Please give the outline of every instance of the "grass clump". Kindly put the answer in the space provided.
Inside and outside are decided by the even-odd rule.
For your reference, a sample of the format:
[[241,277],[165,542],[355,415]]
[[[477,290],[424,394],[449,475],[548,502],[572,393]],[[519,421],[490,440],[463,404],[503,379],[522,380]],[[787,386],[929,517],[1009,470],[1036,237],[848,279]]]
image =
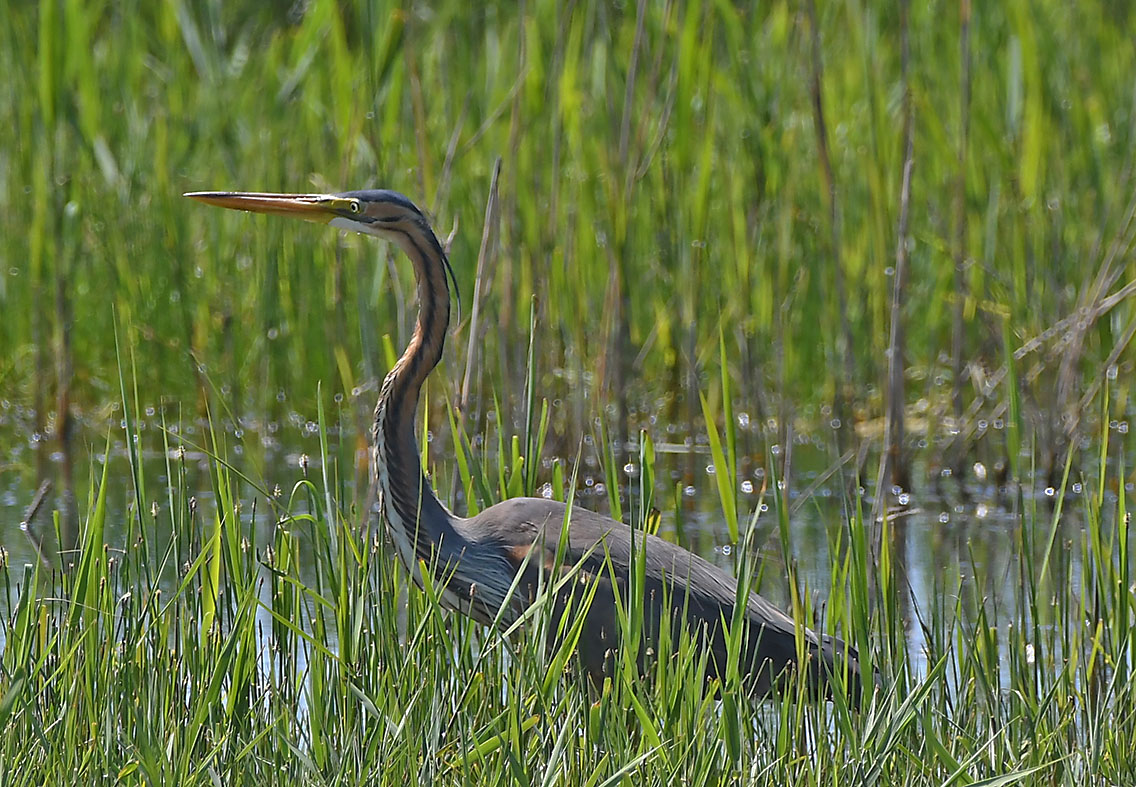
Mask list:
[[[1133,777],[1131,590],[1126,579],[1127,512],[1123,501],[1102,491],[1116,475],[1105,462],[1078,516],[1025,501],[1011,539],[1016,558],[1007,575],[990,575],[972,558],[973,574],[935,573],[925,606],[914,609],[898,535],[903,518],[885,521],[878,542],[864,541],[873,528],[856,510],[836,532],[830,596],[821,628],[849,635],[878,674],[878,688],[857,713],[842,702],[812,703],[797,685],[761,704],[744,700],[728,678],[717,693],[703,684],[706,655],[687,640],[641,675],[632,658],[596,692],[574,677],[569,647],[553,653],[544,648],[547,626],[572,625],[540,611],[507,638],[440,607],[436,585],[411,586],[379,532],[359,530],[357,512],[345,508],[344,478],[354,443],[323,439],[321,452],[297,468],[294,485],[277,495],[257,487],[214,445],[207,463],[213,493],[206,499],[188,482],[194,471],[176,441],[166,455],[166,481],[149,483],[159,504],[131,511],[125,542],[103,547],[110,479],[104,463],[95,496],[84,505],[81,551],[73,571],[60,573],[29,565],[3,567],[0,673],[0,764],[5,782],[243,783],[434,783],[657,784],[690,783],[1116,784]],[[750,582],[770,581],[750,544],[763,516],[779,517],[787,503],[774,493],[771,512],[746,512],[738,568]],[[641,500],[629,514],[637,527],[658,527],[650,493],[654,463],[648,439],[638,459],[646,474]],[[815,617],[810,588],[790,569],[790,598],[800,620]],[[635,626],[634,606],[621,625]]]

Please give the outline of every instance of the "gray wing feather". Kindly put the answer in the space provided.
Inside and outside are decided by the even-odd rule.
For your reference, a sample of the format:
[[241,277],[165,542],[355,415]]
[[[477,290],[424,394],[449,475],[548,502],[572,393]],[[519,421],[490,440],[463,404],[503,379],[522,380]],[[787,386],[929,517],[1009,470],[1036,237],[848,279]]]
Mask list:
[[[538,559],[545,561],[560,550],[562,534],[566,532],[568,541],[562,552],[562,566],[580,565],[595,576],[605,577],[604,558],[610,561],[617,579],[629,577],[633,555],[641,548],[645,550],[646,592],[669,594],[673,614],[684,608],[688,622],[704,623],[710,631],[712,653],[719,670],[724,663],[725,646],[719,621],[731,619],[737,594],[737,580],[727,572],[683,548],[656,536],[633,532],[627,525],[583,508],[572,507],[569,526],[564,528],[567,507],[561,502],[532,498],[518,498],[499,503],[460,525],[463,535],[475,544],[520,555],[538,545],[544,552]],[[790,617],[758,594],[748,593],[746,619],[750,626],[748,656],[752,662],[772,662],[775,672],[795,661],[797,627]],[[850,658],[850,666],[855,670],[855,653],[843,643],[830,637],[819,638],[811,629],[802,629],[809,652],[820,657],[832,670],[838,650]],[[819,665],[813,663],[809,669],[819,674]],[[760,684],[768,689],[768,677]]]

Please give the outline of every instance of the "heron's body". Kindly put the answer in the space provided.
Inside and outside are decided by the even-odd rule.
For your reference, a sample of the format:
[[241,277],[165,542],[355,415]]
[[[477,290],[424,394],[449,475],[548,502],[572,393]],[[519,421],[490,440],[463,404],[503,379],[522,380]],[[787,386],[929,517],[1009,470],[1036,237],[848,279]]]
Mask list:
[[[568,603],[565,588],[589,587],[595,594],[585,614],[578,649],[583,668],[597,680],[609,671],[621,642],[616,597],[626,604],[635,560],[643,556],[643,643],[639,643],[641,655],[656,644],[665,618],[673,633],[685,629],[701,637],[710,649],[710,675],[725,675],[728,657],[723,625],[733,622],[738,589],[735,577],[691,552],[655,536],[633,532],[627,525],[596,513],[550,500],[522,497],[497,504],[466,520],[454,515],[439,501],[421,469],[413,422],[422,383],[440,360],[449,318],[448,260],[424,216],[406,197],[390,191],[362,191],[331,195],[286,195],[239,193],[197,193],[188,196],[223,207],[299,216],[396,242],[413,262],[420,310],[411,342],[384,381],[375,412],[372,471],[378,486],[381,512],[403,565],[419,583],[423,565],[434,574],[444,603],[484,623],[511,626],[545,588],[557,585],[558,576],[570,577],[573,582],[559,583],[556,610]],[[826,686],[832,674],[843,670],[850,686],[857,682],[856,653],[837,639],[817,636],[755,593],[747,593],[740,670],[754,693],[765,694],[779,677],[789,674],[803,652],[810,685]]]

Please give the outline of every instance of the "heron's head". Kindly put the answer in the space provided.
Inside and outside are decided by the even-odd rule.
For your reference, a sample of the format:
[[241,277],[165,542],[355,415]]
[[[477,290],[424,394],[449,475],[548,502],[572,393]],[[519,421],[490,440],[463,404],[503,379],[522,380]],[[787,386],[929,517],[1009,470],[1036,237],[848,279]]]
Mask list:
[[420,277],[427,266],[435,265],[443,278],[442,287],[448,297],[448,286],[453,283],[454,293],[458,292],[456,279],[447,255],[422,212],[405,196],[395,191],[376,189],[327,194],[288,194],[241,192],[189,192],[185,196],[212,205],[238,210],[295,217],[385,239],[395,243],[416,262],[416,270]]
[[243,192],[190,192],[184,196],[212,205],[238,210],[294,217],[399,242],[409,234],[432,233],[423,214],[410,200],[401,194],[390,190],[362,190],[331,194],[286,194]]

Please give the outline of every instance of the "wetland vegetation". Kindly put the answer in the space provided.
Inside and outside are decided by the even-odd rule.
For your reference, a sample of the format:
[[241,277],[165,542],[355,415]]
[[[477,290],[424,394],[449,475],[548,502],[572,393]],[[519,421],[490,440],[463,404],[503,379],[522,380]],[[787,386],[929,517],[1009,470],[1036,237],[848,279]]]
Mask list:
[[[7,783],[327,783],[1106,785],[1136,783],[1133,590],[1129,527],[1136,226],[1133,151],[1136,14],[1123,2],[773,2],[606,2],[442,3],[0,2],[0,315],[0,781]],[[558,497],[660,532],[735,571],[802,621],[852,642],[880,681],[859,712],[794,692],[751,704],[730,683],[707,693],[690,643],[643,676],[628,658],[598,693],[567,676],[571,654],[544,651],[545,611],[507,638],[439,608],[437,587],[412,588],[369,510],[367,431],[378,384],[408,337],[414,308],[409,269],[391,248],[324,228],[200,209],[179,195],[204,188],[326,192],[375,186],[399,189],[429,211],[449,246],[461,300],[445,355],[420,408],[426,464],[442,497],[465,513],[518,494]],[[45,480],[55,483],[33,518],[25,515]]]

